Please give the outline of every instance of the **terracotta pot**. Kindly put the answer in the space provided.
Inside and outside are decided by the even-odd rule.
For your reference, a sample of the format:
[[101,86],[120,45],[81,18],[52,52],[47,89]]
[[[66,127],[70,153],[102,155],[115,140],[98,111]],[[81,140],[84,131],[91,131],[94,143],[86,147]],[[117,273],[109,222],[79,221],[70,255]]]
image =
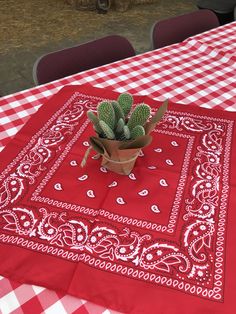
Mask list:
[[128,175],[131,173],[137,159],[139,155],[140,149],[132,149],[130,150],[125,150],[123,151],[119,150],[119,154],[117,154],[114,150],[114,154],[111,154],[111,156],[107,156],[107,154],[103,154],[102,157],[102,161],[101,165],[109,170],[122,175]]
[[137,158],[142,148],[150,144],[152,138],[149,134],[145,136],[142,136],[134,140],[126,141],[111,140],[102,138],[94,137],[90,137],[90,143],[95,150],[102,156],[102,166],[116,173],[124,175],[128,175],[132,170],[135,164]]

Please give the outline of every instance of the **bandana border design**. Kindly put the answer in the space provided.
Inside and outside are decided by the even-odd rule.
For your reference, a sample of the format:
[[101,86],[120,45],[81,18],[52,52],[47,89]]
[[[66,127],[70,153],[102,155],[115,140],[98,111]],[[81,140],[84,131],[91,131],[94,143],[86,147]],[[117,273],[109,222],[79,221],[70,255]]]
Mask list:
[[[73,129],[78,123],[73,117],[77,114],[81,115],[81,103],[77,104],[79,108],[74,108],[65,114],[61,114],[73,101],[78,96],[82,97],[82,94],[76,93],[70,99],[46,124],[31,140],[28,144],[8,166],[3,172],[0,179],[2,179],[20,162],[16,172],[10,173],[3,182],[2,189],[6,188],[2,195],[6,194],[5,199],[1,198],[1,214],[7,223],[3,229],[14,231],[20,236],[11,236],[0,233],[0,240],[4,243],[10,243],[38,251],[46,252],[49,254],[60,256],[63,258],[82,261],[90,266],[95,265],[102,269],[123,274],[135,278],[153,282],[159,284],[173,287],[186,292],[204,297],[212,300],[223,301],[224,247],[224,236],[225,232],[227,201],[229,193],[229,185],[228,187],[230,151],[233,126],[233,122],[229,120],[206,117],[192,114],[176,112],[171,111],[169,115],[166,115],[163,123],[168,122],[168,128],[179,129],[184,126],[183,121],[192,120],[194,131],[201,132],[202,123],[199,119],[214,123],[227,124],[228,127],[225,138],[225,152],[223,158],[223,162],[222,179],[223,185],[219,208],[220,208],[218,226],[216,237],[214,285],[213,289],[205,288],[184,282],[180,275],[178,279],[174,279],[163,276],[158,276],[146,271],[160,264],[160,260],[156,261],[151,264],[146,263],[148,259],[152,260],[151,253],[147,260],[142,261],[145,271],[136,270],[132,271],[125,266],[106,261],[107,256],[102,259],[96,258],[84,253],[76,254],[67,250],[57,248],[32,241],[25,240],[22,235],[36,236],[35,230],[31,229],[29,234],[28,229],[31,223],[33,227],[37,220],[34,216],[31,210],[14,207],[11,211],[12,204],[14,205],[21,196],[24,189],[24,183],[33,184],[40,173],[46,169],[42,165],[51,158],[52,155],[49,146],[54,147],[59,143],[63,141],[67,135],[72,133]],[[202,237],[202,247],[194,249],[197,254],[203,248],[211,248],[213,244],[211,241],[215,232],[214,221],[210,216],[206,217],[205,221],[197,216],[196,221],[188,226],[185,233],[185,240],[187,244],[191,233],[197,225],[203,226],[204,224],[209,225],[208,233]],[[26,167],[31,160],[23,157],[32,146],[32,152],[39,158],[33,164],[38,170],[34,172],[25,171]],[[20,211],[21,218],[26,216],[30,221],[26,221],[22,228],[17,216]],[[144,249],[142,254],[149,250],[160,249],[161,244],[153,244],[153,246]],[[52,124],[56,117],[59,124],[52,126],[49,133],[45,136],[48,126]],[[178,249],[164,243],[161,248],[173,249],[176,253]],[[209,254],[210,262],[213,262],[213,256]],[[181,116],[179,120],[175,119],[174,115]],[[64,119],[70,115],[70,122]],[[56,134],[56,141],[50,142],[53,138]],[[180,263],[179,257],[176,258],[177,264]],[[39,150],[44,144],[44,150],[38,151]],[[149,235],[143,235],[141,239],[146,236],[146,240]],[[186,212],[189,213],[188,207],[186,205]],[[196,266],[192,273],[196,272],[197,268]],[[128,232],[134,235],[133,231],[126,231]],[[62,128],[56,129],[61,124]],[[101,99],[96,97],[91,97],[94,99]],[[39,225],[43,226],[42,220]],[[174,118],[174,122],[169,120]],[[209,125],[209,130],[213,129]],[[140,260],[135,261],[140,264]],[[46,240],[50,239],[45,236]],[[63,221],[63,217],[59,218]],[[101,254],[95,251],[98,255]],[[38,138],[42,135],[41,139]],[[184,261],[188,264],[187,260]]]

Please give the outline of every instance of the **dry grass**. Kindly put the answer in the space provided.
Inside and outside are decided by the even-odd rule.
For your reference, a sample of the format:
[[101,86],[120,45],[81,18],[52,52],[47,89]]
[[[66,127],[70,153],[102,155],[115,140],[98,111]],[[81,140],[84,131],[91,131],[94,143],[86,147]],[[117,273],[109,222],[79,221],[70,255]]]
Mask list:
[[67,4],[65,0],[0,0],[0,40],[1,44],[0,49],[0,53],[6,53],[13,49],[23,47],[33,48],[42,46],[47,43],[59,42],[67,38],[73,41],[79,41],[88,37],[93,38],[93,31],[102,35],[113,33],[115,29],[119,34],[133,27],[139,29],[143,23],[147,24],[147,20],[153,21],[159,16],[176,15],[176,10],[181,13],[188,11],[191,6],[191,1],[183,0],[158,0],[155,4],[145,5],[136,5],[126,12],[122,13],[112,10],[106,15],[100,15],[93,11],[77,11],[74,7]]

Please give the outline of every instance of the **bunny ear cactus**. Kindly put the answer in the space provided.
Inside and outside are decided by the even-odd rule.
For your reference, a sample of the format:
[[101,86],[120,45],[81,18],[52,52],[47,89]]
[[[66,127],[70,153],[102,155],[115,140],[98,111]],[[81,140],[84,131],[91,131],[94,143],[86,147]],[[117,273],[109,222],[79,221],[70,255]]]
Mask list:
[[[133,98],[131,94],[125,93],[120,95],[116,101],[104,101],[98,104],[97,109],[97,114],[90,109],[87,113],[88,118],[92,123],[94,128],[98,136],[90,137],[90,142],[91,146],[88,149],[88,151],[93,147],[93,149],[103,156],[102,165],[115,172],[122,174],[129,174],[134,164],[140,150],[140,149],[151,143],[152,138],[149,134],[154,129],[156,125],[161,119],[167,109],[168,100],[159,108],[154,116],[151,116],[151,110],[149,106],[143,103],[139,104],[132,110]],[[87,152],[80,166],[85,166],[89,152]]]
[[[159,109],[155,115],[149,120],[151,115],[151,111],[150,107],[146,104],[142,103],[137,105],[131,113],[130,113],[133,102],[133,96],[127,93],[119,95],[117,101],[104,101],[100,103],[97,108],[97,115],[91,110],[87,111],[87,116],[92,123],[95,130],[99,137],[114,140],[122,141],[127,140],[131,140],[135,139],[140,136],[148,135],[154,128],[164,114],[167,108],[168,101],[165,101],[163,105]],[[129,114],[129,118],[127,117]]]

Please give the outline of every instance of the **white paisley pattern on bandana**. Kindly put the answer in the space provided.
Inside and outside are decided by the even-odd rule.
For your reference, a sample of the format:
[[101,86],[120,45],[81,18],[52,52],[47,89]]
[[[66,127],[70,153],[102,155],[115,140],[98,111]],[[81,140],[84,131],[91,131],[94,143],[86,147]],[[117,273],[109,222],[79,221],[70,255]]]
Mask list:
[[[155,132],[171,137],[171,145],[177,148],[179,139],[186,141],[186,149],[172,207],[167,225],[152,222],[116,214],[102,208],[96,209],[40,196],[40,194],[55,172],[63,162],[73,146],[87,128],[88,122],[85,117],[86,110],[95,108],[100,98],[79,93],[75,93],[44,125],[0,175],[0,242],[9,244],[75,262],[81,262],[101,270],[167,287],[215,301],[223,302],[226,221],[229,192],[229,167],[233,125],[234,121],[182,112],[168,111]],[[27,193],[31,193],[31,206],[27,205],[23,198]],[[152,204],[151,209],[157,216],[161,209],[157,204]],[[126,203],[124,196],[119,196],[116,201],[120,207]],[[146,197],[150,191],[144,188],[139,191],[139,197]],[[63,184],[58,182],[54,184],[55,191],[63,191]],[[91,189],[87,191],[88,198],[95,198],[96,192]],[[168,187],[168,181],[162,177],[159,184],[163,187]],[[169,158],[165,161],[168,167],[174,166],[173,160]],[[111,189],[118,185],[117,180],[108,184]],[[83,182],[89,177],[85,174],[78,179]],[[136,180],[136,173],[130,174],[130,180]],[[72,160],[70,166],[77,166],[77,160]],[[162,149],[157,147],[154,152],[160,153]],[[149,165],[149,170],[155,169],[154,165]],[[106,173],[106,168],[100,170]]]

